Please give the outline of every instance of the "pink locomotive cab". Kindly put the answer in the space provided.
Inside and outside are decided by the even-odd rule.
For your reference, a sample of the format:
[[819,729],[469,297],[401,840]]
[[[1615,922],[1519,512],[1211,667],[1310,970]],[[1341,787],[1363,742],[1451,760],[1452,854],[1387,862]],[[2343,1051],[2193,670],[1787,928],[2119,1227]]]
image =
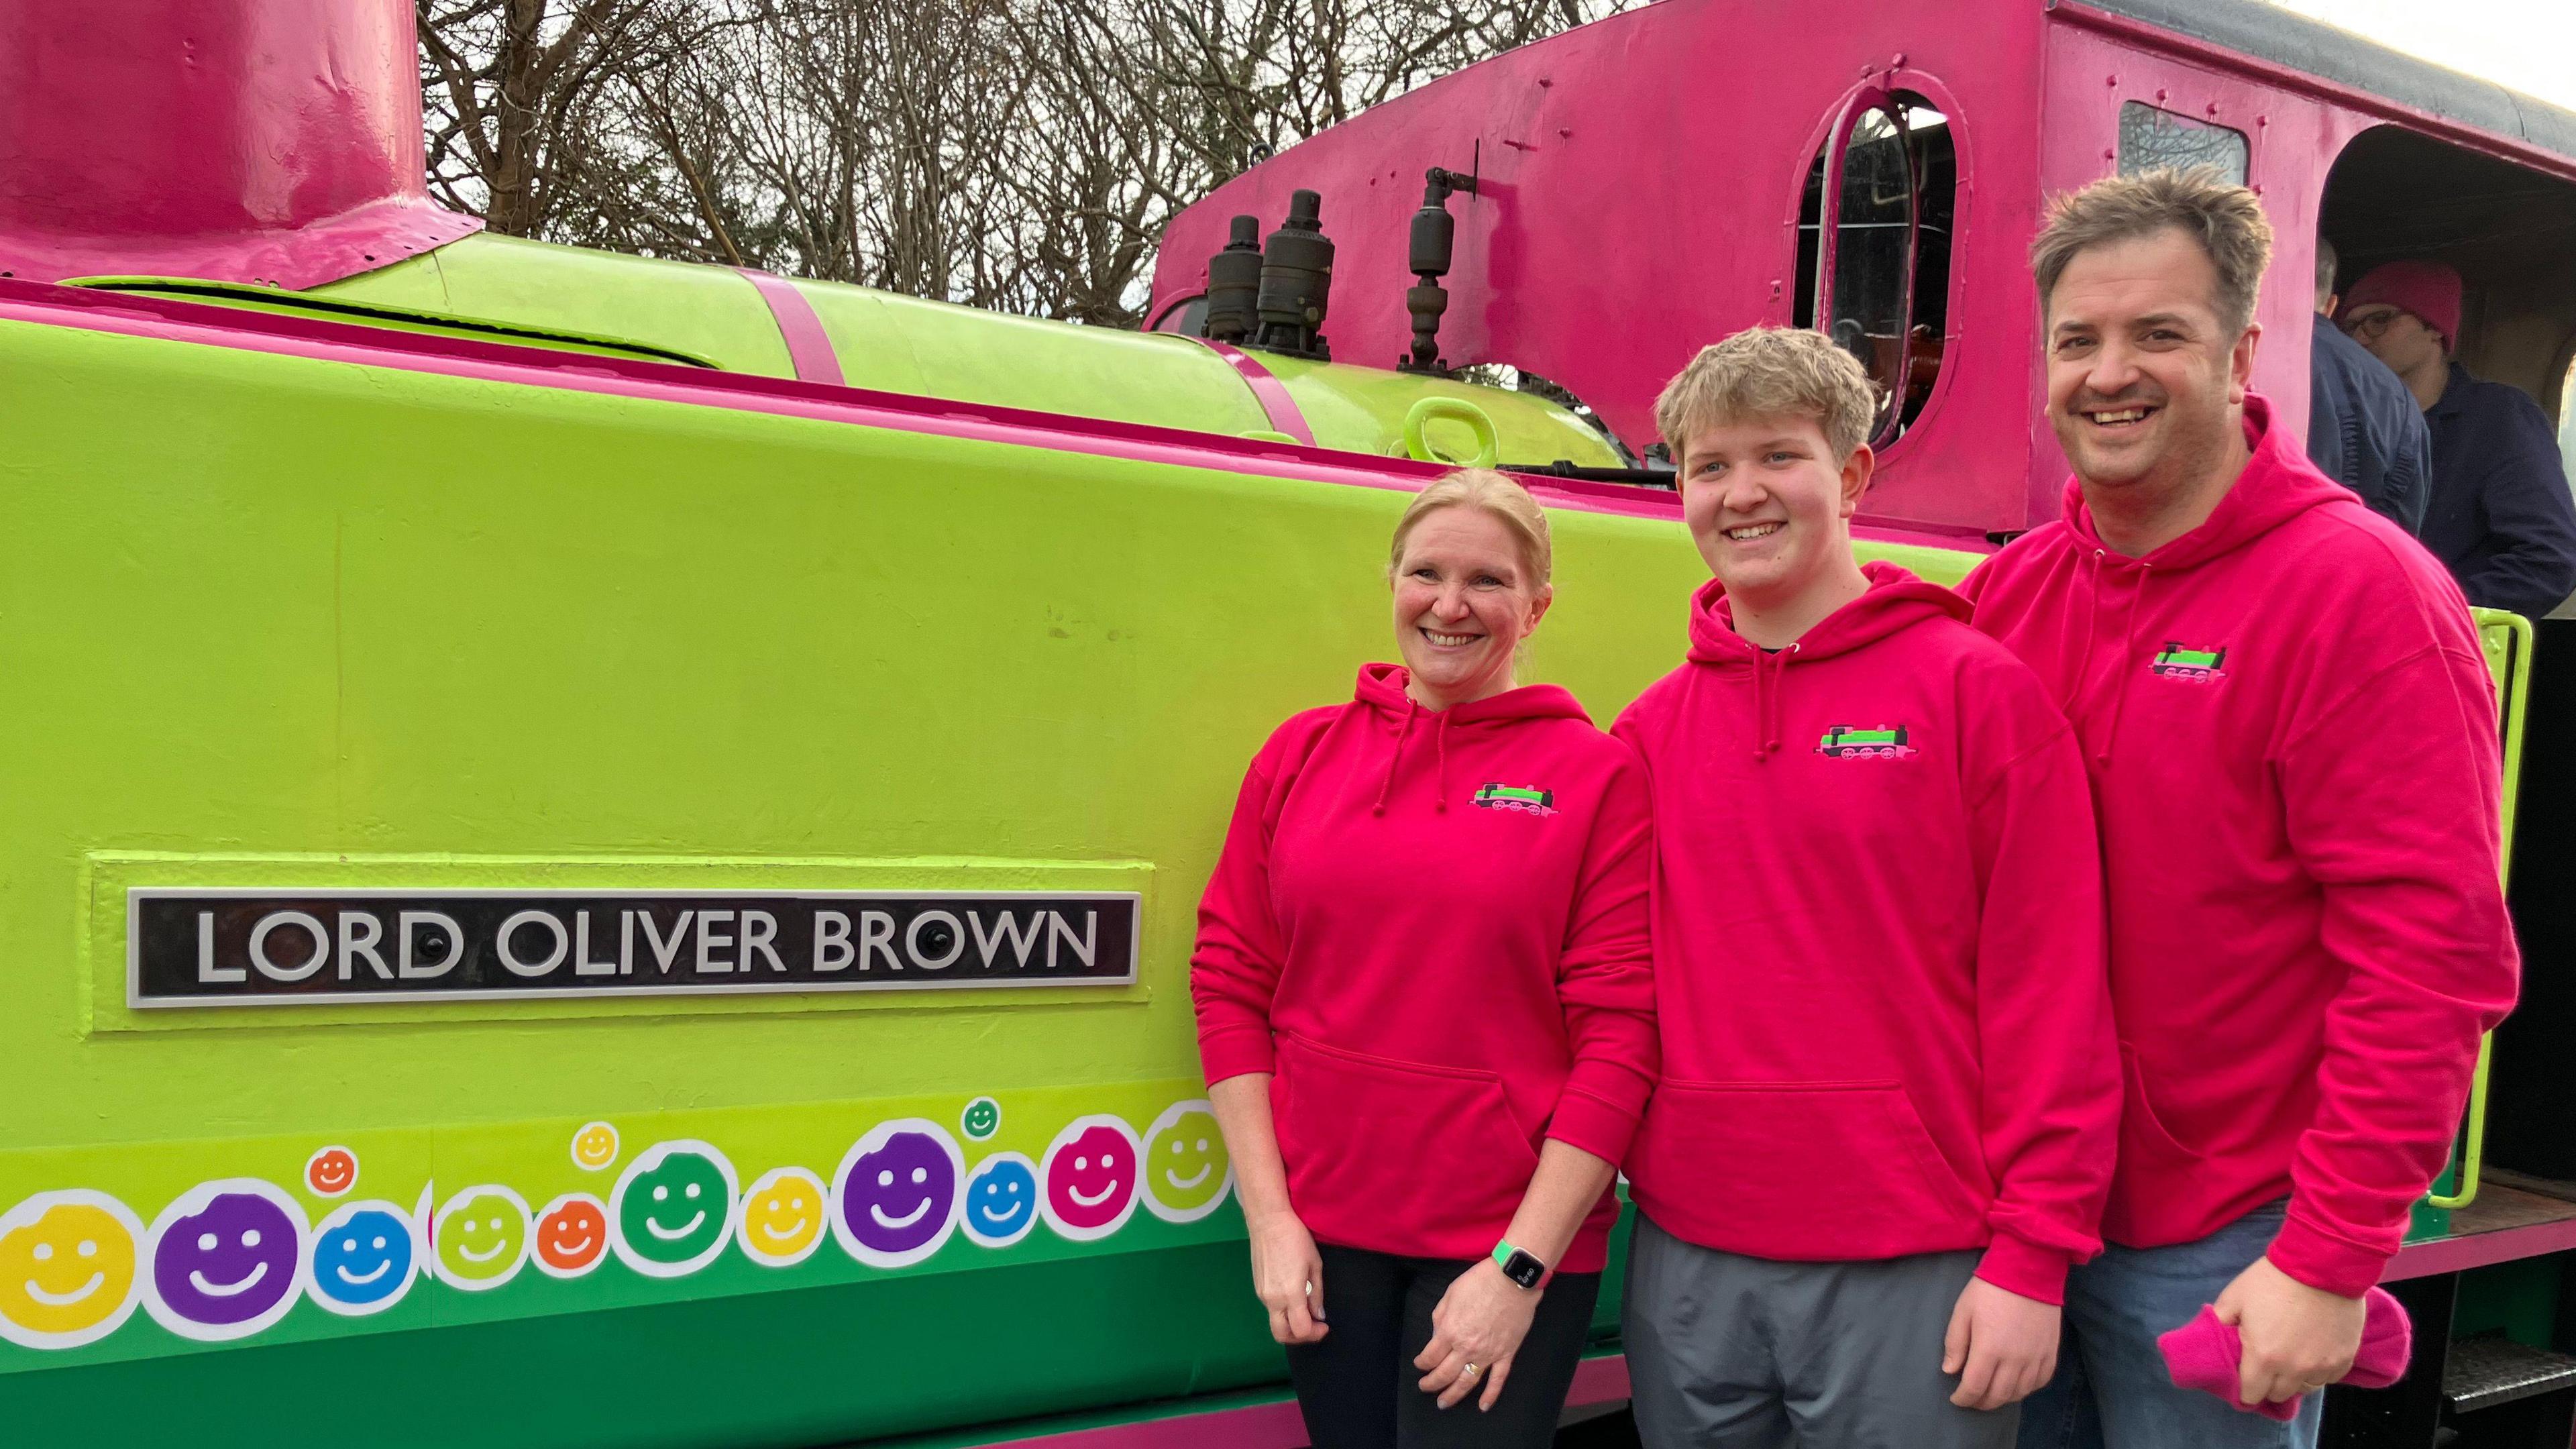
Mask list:
[[[1651,466],[1653,396],[1696,348],[1752,324],[1821,326],[1861,358],[1890,397],[1864,522],[1974,552],[2056,515],[2066,470],[2039,407],[2038,316],[2024,255],[2047,197],[2108,174],[2169,165],[2210,166],[2257,189],[2277,230],[2256,378],[2284,426],[2304,431],[2315,240],[2332,239],[2347,277],[2397,257],[2437,257],[2462,272],[2470,301],[2458,358],[2480,376],[2513,383],[2558,414],[2576,347],[2576,116],[2249,0],[1774,7],[1680,0],[1604,20],[1443,78],[1269,159],[1182,214],[1167,232],[1149,314],[1157,330],[1201,331],[1212,281],[1224,282],[1230,218],[1281,219],[1295,190],[1315,191],[1332,250],[1331,343],[1337,358],[1382,366],[1415,360],[1407,281],[1441,287],[1433,359],[1508,366],[1582,400],[1630,453]],[[1416,215],[1438,209],[1455,238],[1445,257],[1418,253]]]

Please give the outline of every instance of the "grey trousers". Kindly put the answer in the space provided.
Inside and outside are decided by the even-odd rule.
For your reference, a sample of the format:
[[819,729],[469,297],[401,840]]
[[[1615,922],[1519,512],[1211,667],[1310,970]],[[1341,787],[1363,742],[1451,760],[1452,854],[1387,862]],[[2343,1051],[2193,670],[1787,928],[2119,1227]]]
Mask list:
[[1940,1372],[1944,1336],[1953,1309],[1981,1257],[1975,1250],[1843,1263],[1776,1262],[1711,1250],[1676,1238],[1640,1215],[1629,1257],[1623,1324],[1635,1419],[1647,1449],[2013,1449],[2020,1408],[1973,1412],[1948,1402],[1958,1378]]

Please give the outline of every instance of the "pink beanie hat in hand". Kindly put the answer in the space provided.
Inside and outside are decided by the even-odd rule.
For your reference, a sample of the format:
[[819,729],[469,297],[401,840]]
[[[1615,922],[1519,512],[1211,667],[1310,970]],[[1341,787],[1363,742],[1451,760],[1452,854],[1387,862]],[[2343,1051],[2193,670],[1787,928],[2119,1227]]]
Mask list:
[[[2189,1324],[2160,1336],[2158,1342],[2176,1386],[2212,1393],[2236,1408],[2286,1422],[2296,1416],[2300,1399],[2247,1405],[2238,1399],[2242,1345],[2237,1329],[2218,1320],[2213,1306],[2205,1305]],[[2339,1382],[2358,1388],[2385,1388],[2405,1373],[2411,1350],[2411,1325],[2402,1305],[2384,1290],[2373,1287],[2365,1297],[2365,1325],[2352,1370]]]

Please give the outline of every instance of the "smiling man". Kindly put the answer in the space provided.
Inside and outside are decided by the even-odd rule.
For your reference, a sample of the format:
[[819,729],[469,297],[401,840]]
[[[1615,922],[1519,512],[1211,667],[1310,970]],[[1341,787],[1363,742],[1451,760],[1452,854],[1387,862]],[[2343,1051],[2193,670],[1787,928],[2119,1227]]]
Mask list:
[[2292,1401],[2348,1372],[2364,1325],[2363,1297],[2399,1244],[2411,1206],[2446,1163],[2481,1034],[2511,1004],[2517,963],[2499,887],[2497,720],[2482,650],[2457,587],[2422,547],[2315,469],[2248,386],[2260,333],[2252,319],[2271,234],[2251,191],[2190,172],[2108,179],[2061,200],[2032,248],[2046,347],[2049,417],[2072,468],[2062,519],[2016,540],[1966,582],[1978,622],[2035,667],[2076,727],[2101,818],[2114,1008],[2127,1087],[2100,1258],[2069,1274],[2060,1379],[2025,1409],[2024,1445],[2064,1444],[2082,1371],[2111,1443],[2130,1449],[2313,1445],[2320,1399],[2283,1424],[2172,1384],[2154,1340],[2210,1304],[2242,1337],[2241,1401]]
[[1628,708],[1614,728],[1644,759],[1657,813],[1654,982],[1665,1072],[1627,1166],[1643,1217],[1633,1243],[1624,1319],[1638,1424],[1649,1449],[2009,1446],[2018,1402],[2050,1376],[2066,1268],[2094,1253],[2119,1096],[2102,964],[2098,860],[2086,785],[2070,729],[2029,670],[1965,624],[1965,602],[1897,566],[1855,561],[1849,524],[1871,476],[1875,396],[1861,366],[1819,332],[1753,329],[1703,351],[1664,391],[1657,423],[1680,468],[1685,523],[1714,577],[1692,600],[1689,658]]

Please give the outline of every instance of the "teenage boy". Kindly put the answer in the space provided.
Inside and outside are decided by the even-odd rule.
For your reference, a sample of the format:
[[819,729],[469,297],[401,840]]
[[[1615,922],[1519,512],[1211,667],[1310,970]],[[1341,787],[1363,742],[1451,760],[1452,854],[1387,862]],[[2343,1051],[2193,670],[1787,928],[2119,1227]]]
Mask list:
[[1652,1449],[2009,1446],[2021,1399],[2050,1376],[2066,1267],[2095,1253],[2119,1098],[2103,964],[2097,845],[2082,767],[2069,728],[2029,670],[1967,624],[1964,600],[1891,564],[1855,562],[1849,523],[1871,475],[1874,393],[1860,365],[1815,331],[1755,329],[1704,350],[1662,393],[1657,424],[1680,469],[1684,520],[1715,578],[1693,598],[1688,661],[1646,691],[1614,726],[1646,764],[1658,820],[1654,973],[1666,1073],[1628,1163],[1640,1217],[1630,1260],[1624,1325],[1637,1423]]
[[[2411,1206],[2447,1161],[2482,1032],[2511,1004],[2517,965],[2499,884],[2499,746],[2488,667],[2459,590],[2431,554],[2312,466],[2249,384],[2260,330],[2252,320],[2271,235],[2254,194],[2195,171],[2107,179],[2061,200],[2031,250],[2043,322],[2049,420],[2073,469],[2061,519],[2016,540],[1967,581],[1978,622],[2035,667],[2074,724],[2093,783],[2103,837],[2113,998],[2127,1091],[2104,1229],[2113,1247],[2069,1278],[2064,1363],[2079,1362],[2111,1444],[2127,1449],[2313,1445],[2321,1395],[2284,1425],[2172,1383],[2155,1340],[2210,1305],[2241,1334],[2240,1401],[2286,1403],[2347,1373],[2364,1327],[2363,1297],[2398,1246]],[[2056,1445],[2074,1390],[2057,1383],[2025,1415],[2025,1445]]]

